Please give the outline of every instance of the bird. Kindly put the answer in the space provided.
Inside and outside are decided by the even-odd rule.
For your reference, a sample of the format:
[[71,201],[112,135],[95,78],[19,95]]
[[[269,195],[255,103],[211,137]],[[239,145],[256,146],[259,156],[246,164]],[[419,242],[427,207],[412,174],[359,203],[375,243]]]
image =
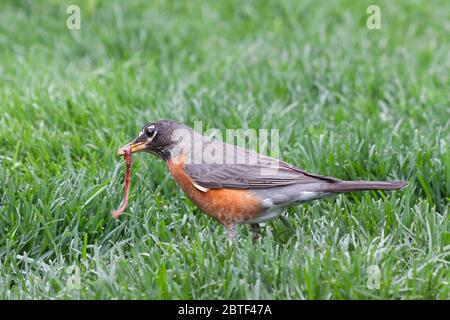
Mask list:
[[184,124],[171,120],[160,120],[144,124],[137,137],[133,141],[118,149],[117,156],[123,156],[127,150],[132,153],[143,152],[154,154],[165,162],[170,173],[176,183],[198,208],[216,220],[224,226],[229,240],[233,241],[237,224],[250,224],[253,240],[260,238],[260,224],[279,217],[289,208],[305,202],[323,198],[340,193],[375,190],[396,190],[407,186],[407,181],[365,181],[361,180],[345,181],[337,178],[310,173],[284,161],[261,154],[249,149],[210,138]]

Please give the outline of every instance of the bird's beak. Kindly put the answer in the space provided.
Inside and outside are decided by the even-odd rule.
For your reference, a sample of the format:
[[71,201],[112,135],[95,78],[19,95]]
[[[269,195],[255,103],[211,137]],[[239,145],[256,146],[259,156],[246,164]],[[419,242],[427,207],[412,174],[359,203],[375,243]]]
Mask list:
[[132,142],[118,149],[116,156],[123,156],[125,153],[125,149],[130,148],[131,152],[132,153],[140,151],[145,149],[146,147],[146,142]]

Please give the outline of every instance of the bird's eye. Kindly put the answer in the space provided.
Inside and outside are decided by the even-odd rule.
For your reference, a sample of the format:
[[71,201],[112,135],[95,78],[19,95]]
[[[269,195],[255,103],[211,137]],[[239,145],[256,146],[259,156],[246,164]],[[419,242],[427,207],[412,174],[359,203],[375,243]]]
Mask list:
[[148,138],[153,138],[155,136],[156,132],[156,131],[155,127],[151,126],[147,128],[146,127],[145,134],[146,134]]

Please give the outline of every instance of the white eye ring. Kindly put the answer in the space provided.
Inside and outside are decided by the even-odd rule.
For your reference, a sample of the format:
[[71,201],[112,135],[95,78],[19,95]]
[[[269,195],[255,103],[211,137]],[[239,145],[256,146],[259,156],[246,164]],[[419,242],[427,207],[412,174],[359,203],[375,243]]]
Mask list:
[[150,126],[145,129],[144,128],[144,133],[147,137],[147,141],[151,141],[156,135],[157,133],[157,129],[156,131],[155,126]]

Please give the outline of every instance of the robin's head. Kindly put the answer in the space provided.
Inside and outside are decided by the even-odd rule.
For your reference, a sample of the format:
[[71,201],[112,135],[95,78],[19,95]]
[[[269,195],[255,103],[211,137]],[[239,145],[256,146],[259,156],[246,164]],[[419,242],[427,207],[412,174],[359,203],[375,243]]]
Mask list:
[[134,141],[120,148],[117,153],[118,156],[123,155],[126,148],[130,148],[131,153],[138,152],[149,152],[157,155],[164,159],[169,159],[171,150],[178,141],[174,140],[174,130],[191,129],[177,122],[170,120],[160,120],[155,122],[149,123],[143,127]]

